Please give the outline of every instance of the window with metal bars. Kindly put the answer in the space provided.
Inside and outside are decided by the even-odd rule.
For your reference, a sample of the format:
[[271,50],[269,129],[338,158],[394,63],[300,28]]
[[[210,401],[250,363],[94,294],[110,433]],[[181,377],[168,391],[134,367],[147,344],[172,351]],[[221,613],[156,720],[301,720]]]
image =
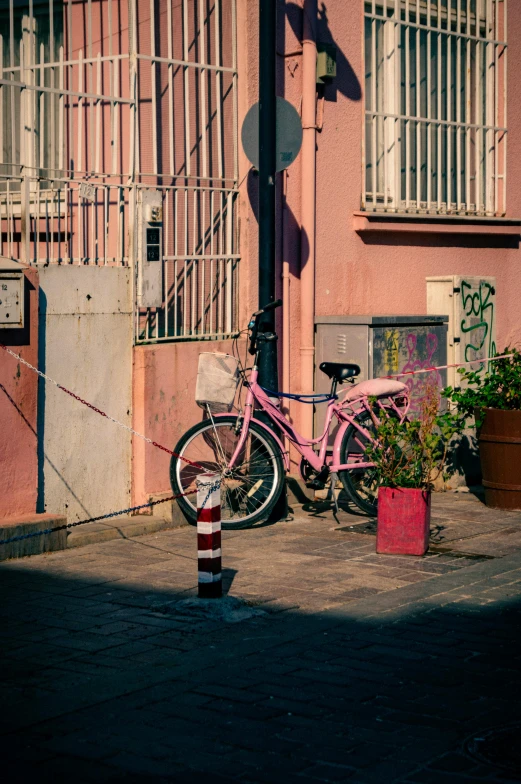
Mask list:
[[506,209],[506,176],[507,0],[369,0],[365,5],[365,89],[364,190],[361,207],[369,211],[403,212],[429,214],[503,216]]
[[[51,93],[57,86],[57,76],[54,69],[43,67],[49,62],[57,61],[63,41],[63,3],[59,0],[50,3],[49,0],[0,0],[0,78],[7,80],[0,85],[0,174],[18,176],[22,167],[27,167],[31,175],[46,175],[51,169],[51,176],[58,173],[59,147],[59,136],[57,132],[59,117],[58,99]],[[36,85],[44,87],[37,98]],[[0,191],[5,191],[6,183],[0,183]],[[16,189],[16,183],[12,182],[12,189]]]

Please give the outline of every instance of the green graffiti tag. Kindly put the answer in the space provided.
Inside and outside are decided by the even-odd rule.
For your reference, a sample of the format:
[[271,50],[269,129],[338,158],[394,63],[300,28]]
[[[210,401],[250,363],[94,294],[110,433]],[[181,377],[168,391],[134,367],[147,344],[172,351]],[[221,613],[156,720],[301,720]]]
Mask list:
[[472,289],[472,284],[462,280],[461,285],[461,292],[464,315],[460,326],[462,334],[469,335],[465,342],[464,356],[466,362],[476,358],[493,356],[496,351],[496,346],[493,340],[494,306],[494,300],[495,288],[486,281],[480,281],[478,290]]

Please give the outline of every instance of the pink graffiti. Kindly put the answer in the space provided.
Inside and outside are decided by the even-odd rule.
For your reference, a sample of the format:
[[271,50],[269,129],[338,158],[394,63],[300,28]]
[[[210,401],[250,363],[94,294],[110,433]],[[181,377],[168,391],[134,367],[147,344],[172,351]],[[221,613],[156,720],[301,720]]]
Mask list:
[[[406,339],[406,343],[408,354],[408,359],[400,372],[408,372],[431,368],[433,364],[433,357],[438,346],[438,339],[436,335],[432,333],[428,333],[426,339],[426,350],[427,356],[423,361],[415,355],[417,347],[417,337],[414,333],[409,333]],[[419,413],[420,407],[420,402],[422,398],[426,382],[424,376],[419,375],[417,376],[410,376],[402,380],[408,387],[411,400],[410,412]],[[429,379],[428,383],[435,383],[439,390],[442,386],[442,380],[438,371],[429,375]]]

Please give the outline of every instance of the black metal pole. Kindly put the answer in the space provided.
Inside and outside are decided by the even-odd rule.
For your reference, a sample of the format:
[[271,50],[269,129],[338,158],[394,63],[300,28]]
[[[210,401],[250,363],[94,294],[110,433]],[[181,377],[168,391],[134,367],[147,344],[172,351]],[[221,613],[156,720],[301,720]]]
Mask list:
[[[276,0],[260,0],[259,15],[260,36],[259,55],[259,308],[275,300],[275,250],[276,158]],[[275,311],[271,311],[262,317],[259,330],[260,334],[259,381],[262,386],[271,390],[278,390],[277,340],[263,341],[263,333],[275,333]]]

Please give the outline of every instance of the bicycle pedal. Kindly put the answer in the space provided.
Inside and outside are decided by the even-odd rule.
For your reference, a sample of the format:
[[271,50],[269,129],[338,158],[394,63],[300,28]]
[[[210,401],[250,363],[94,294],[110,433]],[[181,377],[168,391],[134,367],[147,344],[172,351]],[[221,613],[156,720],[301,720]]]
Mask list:
[[315,478],[316,479],[311,480],[306,483],[306,487],[310,489],[321,490],[325,489],[326,483],[323,481],[319,479]]

